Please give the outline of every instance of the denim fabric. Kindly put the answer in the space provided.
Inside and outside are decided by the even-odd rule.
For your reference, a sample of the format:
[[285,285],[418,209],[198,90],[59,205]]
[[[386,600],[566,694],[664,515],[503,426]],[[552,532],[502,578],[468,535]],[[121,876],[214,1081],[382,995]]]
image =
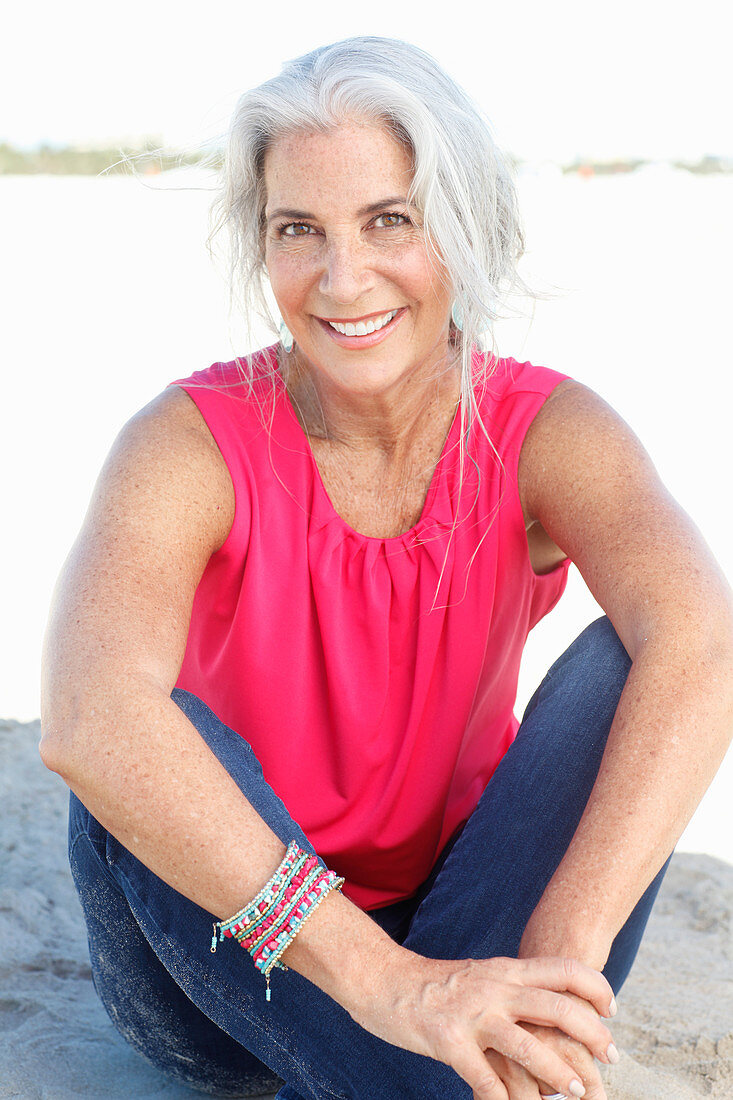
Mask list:
[[[70,809],[70,861],[86,919],[95,987],[115,1026],[134,1048],[169,1075],[213,1096],[257,1096],[283,1085],[278,1100],[396,1100],[471,1100],[471,1091],[448,1066],[387,1044],[355,1024],[344,1009],[295,971],[273,972],[271,1003],[264,1001],[265,980],[238,946],[226,941],[210,954],[212,916],[167,886],[103,829],[72,794]],[[396,941],[430,958],[516,956],[524,926],[571,840],[595,780],[609,730],[631,662],[607,619],[603,618],[590,625],[553,666],[529,704],[519,732],[466,825],[446,846],[427,881],[413,898],[369,913]],[[226,728],[197,697],[176,689],[172,696],[236,781],[245,796],[285,844],[295,838],[307,850],[313,849],[265,780],[253,751],[240,735]],[[613,944],[605,972],[616,992],[628,975],[666,866],[646,891]]]

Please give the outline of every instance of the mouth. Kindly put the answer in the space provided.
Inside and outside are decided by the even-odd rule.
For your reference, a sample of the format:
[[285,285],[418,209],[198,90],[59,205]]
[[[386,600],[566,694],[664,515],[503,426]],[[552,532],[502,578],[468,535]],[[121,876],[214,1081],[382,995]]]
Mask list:
[[317,318],[322,327],[339,345],[349,347],[370,347],[379,342],[391,333],[404,315],[407,307],[401,307],[397,309],[356,319],[340,321]]

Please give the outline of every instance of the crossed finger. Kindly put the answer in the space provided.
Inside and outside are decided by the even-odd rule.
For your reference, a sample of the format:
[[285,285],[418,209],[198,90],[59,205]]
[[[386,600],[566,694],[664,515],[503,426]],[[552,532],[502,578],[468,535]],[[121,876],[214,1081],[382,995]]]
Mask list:
[[[562,1091],[555,1092],[543,1079],[539,1081],[526,1069],[517,1063],[493,1050],[486,1050],[485,1056],[493,1071],[504,1086],[511,1100],[574,1100],[572,1095]],[[582,1082],[585,1089],[585,1100],[606,1100],[606,1094],[602,1080],[597,1067],[588,1052],[559,1032],[549,1032],[545,1037],[546,1041],[551,1040],[558,1054],[576,1070],[577,1079]]]

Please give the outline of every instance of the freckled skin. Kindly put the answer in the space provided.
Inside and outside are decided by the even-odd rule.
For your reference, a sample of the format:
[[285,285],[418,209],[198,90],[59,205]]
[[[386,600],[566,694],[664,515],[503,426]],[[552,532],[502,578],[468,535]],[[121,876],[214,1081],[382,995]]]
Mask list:
[[[614,720],[600,772],[575,836],[525,929],[517,960],[429,960],[402,949],[342,894],[330,894],[288,949],[287,963],[333,997],[363,1026],[388,1042],[451,1063],[483,1100],[498,1095],[488,1082],[485,1049],[508,1049],[492,1061],[493,1069],[531,1095],[538,1077],[553,1091],[568,1091],[573,1067],[562,1058],[570,1034],[580,1035],[586,1058],[604,1058],[611,1035],[594,1014],[608,1009],[610,990],[591,968],[602,968],[614,937],[673,846],[723,757],[733,725],[733,604],[730,589],[696,528],[666,493],[642,447],[617,415],[585,387],[566,381],[536,416],[521,449],[518,485],[527,525],[542,531],[546,552],[570,555],[616,628],[634,663]],[[100,477],[82,530],[59,580],[46,638],[42,698],[43,760],[63,777],[99,821],[158,876],[203,908],[224,919],[257,893],[281,861],[284,848],[169,697],[182,663],[195,593],[206,564],[228,536],[235,511],[229,472],[201,415],[183,392],[172,387],[124,426]],[[360,462],[343,465],[339,480],[353,486],[354,508],[363,508],[364,485],[376,486],[373,522],[382,524],[394,479],[426,465],[441,443],[457,397],[448,344],[449,293],[431,265],[419,229],[358,216],[361,205],[404,193],[410,176],[406,154],[383,129],[351,125],[334,134],[282,138],[266,159],[268,209],[288,204],[313,215],[302,239],[266,238],[266,260],[279,306],[296,340],[293,377],[306,414],[311,412],[303,379],[314,389],[344,461],[350,447]],[[325,335],[318,316],[349,318],[406,307],[402,322],[384,343],[352,352]],[[506,1042],[506,1025],[534,1019],[538,1046]],[[407,523],[420,492],[387,521]],[[357,478],[364,457],[381,450],[383,457]],[[565,991],[561,1011],[546,990]]]
[[[272,288],[284,319],[294,337],[300,362],[314,377],[327,413],[338,419],[340,408],[352,406],[351,398],[360,394],[359,409],[381,409],[393,419],[396,433],[412,414],[412,401],[404,418],[395,415],[407,390],[421,389],[450,355],[448,331],[452,295],[425,246],[417,210],[404,204],[388,203],[383,210],[408,216],[412,224],[379,225],[379,212],[359,216],[360,209],[389,197],[407,197],[411,179],[410,157],[383,126],[353,122],[325,134],[295,134],[281,138],[270,147],[265,158],[266,216],[283,207],[310,213],[308,233],[297,237],[278,236],[277,228],[289,219],[283,218],[267,227],[265,258]],[[403,307],[408,311],[393,336],[373,348],[355,351],[337,347],[315,318],[350,319]]]
[[[412,528],[422,510],[430,481],[458,402],[459,379],[456,355],[448,339],[452,296],[445,273],[425,244],[418,210],[406,202],[411,181],[411,159],[384,126],[351,121],[326,134],[295,133],[277,140],[265,157],[266,210],[265,259],[275,298],[296,345],[282,364],[288,390],[309,438],[325,486],[336,511],[355,529],[373,537],[390,537]],[[343,347],[334,340],[323,319],[350,321],[396,310],[403,312],[392,332],[372,347]],[[299,211],[301,220],[275,214],[278,210]]]

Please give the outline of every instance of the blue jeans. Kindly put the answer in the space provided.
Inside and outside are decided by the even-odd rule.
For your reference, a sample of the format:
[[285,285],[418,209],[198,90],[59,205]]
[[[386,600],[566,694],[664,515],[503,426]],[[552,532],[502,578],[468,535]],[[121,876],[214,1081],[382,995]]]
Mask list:
[[[357,1025],[340,1005],[293,970],[273,973],[271,1003],[264,999],[264,980],[241,949],[227,940],[210,954],[212,916],[162,882],[100,826],[73,794],[70,809],[70,862],[86,919],[94,985],[114,1024],[131,1045],[170,1076],[208,1094],[228,1097],[261,1095],[282,1085],[280,1100],[396,1100],[470,1100],[471,1090],[446,1065],[388,1044]],[[529,704],[519,732],[465,826],[451,840],[415,897],[369,913],[394,939],[416,952],[433,958],[516,956],[524,927],[569,844],[593,785],[630,661],[607,618],[590,625],[552,667]],[[172,697],[237,782],[244,795],[285,844],[294,839],[311,852],[312,846],[267,783],[252,749],[240,735],[230,730],[196,697],[176,689]],[[617,992],[629,972],[666,866],[646,891],[614,942],[604,973]]]

